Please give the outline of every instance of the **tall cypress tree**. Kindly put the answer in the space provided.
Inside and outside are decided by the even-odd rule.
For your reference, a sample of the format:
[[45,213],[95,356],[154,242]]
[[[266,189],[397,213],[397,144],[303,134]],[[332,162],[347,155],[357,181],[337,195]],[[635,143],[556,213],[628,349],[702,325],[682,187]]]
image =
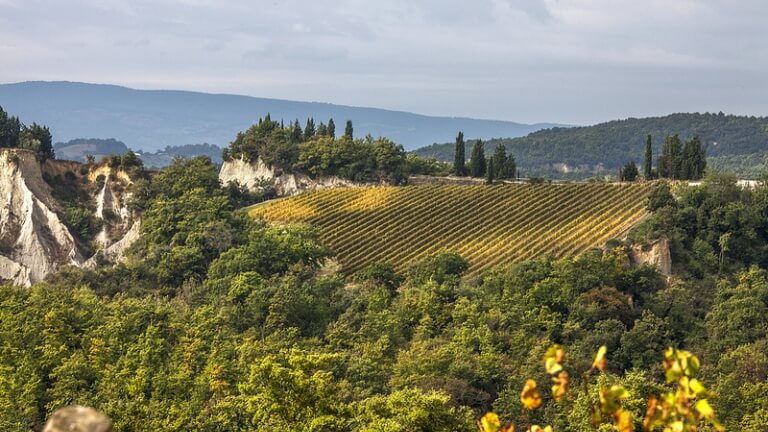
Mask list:
[[311,117],[307,119],[307,122],[304,131],[304,140],[307,141],[311,140],[314,137],[316,132],[315,127],[314,121],[312,117]]
[[484,177],[486,170],[486,162],[482,140],[478,139],[475,143],[472,150],[470,158],[470,162],[469,171],[471,177]]
[[493,184],[495,177],[496,177],[495,172],[495,157],[492,157],[487,160],[486,178],[485,176],[486,184]]
[[[499,143],[495,148],[492,158],[494,170],[493,176],[498,179],[502,179],[509,178],[510,174],[506,172],[507,164],[507,160],[506,149],[503,144]],[[490,170],[490,164],[489,167]]]
[[466,159],[465,154],[465,149],[464,134],[460,131],[456,138],[455,145],[454,170],[454,175],[459,176],[466,176],[466,170],[465,163]]
[[644,173],[644,178],[649,181],[652,177],[652,157],[653,159],[652,150],[652,136],[648,133],[646,140],[645,146],[645,150],[644,167],[643,165]]
[[335,138],[335,124],[333,118],[331,118],[328,123],[327,130],[328,137]]
[[686,142],[682,154],[683,160],[682,164],[684,177],[681,178],[692,180],[698,180],[702,178],[706,167],[706,159],[700,137],[696,136],[694,138]]
[[659,176],[665,178],[680,179],[683,172],[683,166],[681,142],[678,135],[674,134],[666,137],[661,156],[659,158],[657,165]]
[[290,137],[290,142],[293,143],[297,143],[301,141],[302,140],[303,132],[298,119],[296,119],[292,126]]
[[513,154],[510,153],[507,157],[506,164],[504,168],[506,178],[513,179],[517,179],[517,173],[516,160]]
[[347,120],[346,123],[344,135],[346,138],[353,139],[353,125],[351,120]]

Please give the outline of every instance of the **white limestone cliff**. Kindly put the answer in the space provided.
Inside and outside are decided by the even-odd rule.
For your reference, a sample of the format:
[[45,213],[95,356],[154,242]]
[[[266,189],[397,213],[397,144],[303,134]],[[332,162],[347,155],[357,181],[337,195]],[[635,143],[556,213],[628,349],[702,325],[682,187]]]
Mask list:
[[[70,265],[81,266],[93,261],[83,256],[83,249],[62,218],[62,209],[52,196],[50,187],[43,178],[43,171],[33,152],[19,149],[0,149],[0,281],[7,280],[19,285],[28,286],[40,282],[63,266]],[[107,175],[103,186],[95,197],[97,208],[97,217],[110,220],[98,235],[96,245],[102,252],[102,256],[113,262],[119,261],[127,248],[139,235],[140,221],[132,216],[125,203],[127,195],[116,192]],[[73,162],[63,161],[48,161],[43,166],[49,174],[63,170],[73,171],[81,166]]]
[[326,177],[312,178],[306,175],[290,173],[280,173],[272,167],[268,166],[260,158],[253,162],[249,162],[242,159],[232,159],[223,163],[219,174],[219,179],[223,185],[235,181],[251,190],[257,188],[261,180],[273,181],[276,192],[280,195],[294,195],[305,191],[318,189],[356,186],[353,182],[337,177]]

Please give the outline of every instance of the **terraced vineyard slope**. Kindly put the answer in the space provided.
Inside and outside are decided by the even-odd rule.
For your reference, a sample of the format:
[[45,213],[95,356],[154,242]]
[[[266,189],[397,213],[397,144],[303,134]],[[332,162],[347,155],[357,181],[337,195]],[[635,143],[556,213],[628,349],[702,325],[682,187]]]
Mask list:
[[440,185],[330,189],[310,192],[258,206],[251,210],[251,216],[281,223],[308,223],[319,228],[322,241],[334,251],[346,272],[355,272],[374,262],[388,262],[400,269],[429,254],[446,250],[458,252],[471,262],[470,272],[475,274],[491,267],[520,261],[549,254],[559,257],[579,254],[620,235],[645,215],[650,184],[511,184],[490,186]]

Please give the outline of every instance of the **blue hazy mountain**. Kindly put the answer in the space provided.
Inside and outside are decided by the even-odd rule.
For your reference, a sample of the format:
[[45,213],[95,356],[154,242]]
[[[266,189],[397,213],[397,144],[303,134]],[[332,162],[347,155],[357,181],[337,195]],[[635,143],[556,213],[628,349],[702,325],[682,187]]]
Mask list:
[[0,84],[0,104],[5,110],[18,116],[27,124],[35,122],[50,126],[55,141],[62,142],[84,137],[111,138],[122,141],[134,150],[155,151],[169,146],[204,143],[226,146],[238,132],[245,129],[267,113],[274,119],[283,119],[287,122],[297,118],[304,123],[308,117],[314,117],[316,123],[333,118],[339,132],[343,132],[345,120],[352,119],[356,136],[386,136],[410,150],[434,143],[450,142],[461,129],[468,138],[518,137],[554,125],[550,124],[523,124],[511,122],[462,118],[424,116],[406,112],[309,102],[302,102],[234,95],[164,90],[137,90],[119,86],[66,82],[25,82],[12,84]]

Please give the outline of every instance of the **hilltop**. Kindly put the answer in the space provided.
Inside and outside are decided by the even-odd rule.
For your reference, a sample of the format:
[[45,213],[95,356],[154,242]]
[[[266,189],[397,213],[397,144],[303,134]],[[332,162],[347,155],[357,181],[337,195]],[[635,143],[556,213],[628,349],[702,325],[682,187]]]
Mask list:
[[[615,174],[620,167],[629,161],[641,164],[643,160],[644,143],[647,135],[652,134],[654,155],[658,156],[666,135],[679,134],[684,141],[698,135],[705,146],[710,166],[734,170],[742,176],[753,176],[768,167],[765,163],[765,156],[768,152],[768,117],[752,117],[718,114],[680,113],[661,117],[635,118],[612,121],[591,126],[566,128],[558,127],[534,132],[524,137],[490,140],[485,143],[487,152],[500,143],[513,153],[524,174],[577,178],[589,177],[598,174]],[[415,153],[421,156],[435,157],[440,160],[453,161],[454,144],[450,142],[418,149]]]
[[125,87],[71,82],[25,82],[12,84],[0,84],[0,106],[16,114],[25,122],[35,121],[49,126],[57,142],[84,137],[111,137],[124,142],[134,150],[156,151],[168,146],[206,142],[224,148],[238,131],[245,129],[266,113],[271,113],[273,118],[288,121],[313,117],[319,122],[334,117],[342,126],[347,119],[354,121],[356,136],[386,136],[409,150],[436,142],[445,142],[451,139],[458,130],[463,130],[470,136],[483,138],[521,136],[553,124],[522,124],[514,122],[447,117],[432,117],[405,112],[313,102],[303,102],[235,95],[166,90],[138,90]]
[[447,251],[458,252],[470,262],[470,273],[477,274],[492,267],[549,255],[559,257],[577,255],[593,247],[602,247],[608,240],[619,236],[645,215],[649,184],[584,183],[580,184],[509,184],[493,186],[442,185],[332,189],[310,192],[255,207],[250,213],[252,217],[287,223],[307,223],[320,229],[320,239],[333,250],[346,272],[355,272],[375,262],[387,262],[402,270],[414,262],[436,252]]

